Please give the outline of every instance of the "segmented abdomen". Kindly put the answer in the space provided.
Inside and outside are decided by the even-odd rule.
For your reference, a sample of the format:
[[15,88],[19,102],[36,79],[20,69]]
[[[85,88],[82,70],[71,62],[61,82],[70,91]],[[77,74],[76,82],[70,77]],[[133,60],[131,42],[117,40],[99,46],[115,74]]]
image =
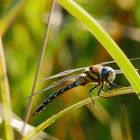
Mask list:
[[65,92],[66,91],[67,91],[77,86],[79,86],[77,83],[77,81],[74,82],[58,90],[54,93],[50,95],[47,99],[44,100],[42,104],[41,103],[32,115],[35,116],[43,109],[54,99],[58,96]]

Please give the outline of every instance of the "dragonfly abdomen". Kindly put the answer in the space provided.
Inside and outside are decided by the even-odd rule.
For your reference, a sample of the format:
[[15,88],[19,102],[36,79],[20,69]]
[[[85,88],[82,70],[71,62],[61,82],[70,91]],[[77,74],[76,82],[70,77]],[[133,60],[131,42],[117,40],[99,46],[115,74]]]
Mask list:
[[54,99],[58,96],[67,91],[75,87],[79,86],[78,81],[74,81],[74,82],[68,85],[67,85],[64,87],[58,90],[52,94],[46,99],[44,100],[42,104],[41,103],[32,115],[35,116],[43,109],[45,109],[46,106]]

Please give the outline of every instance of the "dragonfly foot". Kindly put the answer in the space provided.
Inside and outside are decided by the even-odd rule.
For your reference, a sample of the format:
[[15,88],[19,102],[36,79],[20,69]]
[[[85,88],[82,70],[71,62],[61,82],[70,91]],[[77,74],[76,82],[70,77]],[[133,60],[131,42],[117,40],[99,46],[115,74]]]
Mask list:
[[[108,96],[104,96],[104,94],[98,94],[98,96],[106,99],[111,99],[112,97],[112,96]],[[111,93],[112,92],[107,92],[109,93],[111,94],[110,95],[112,94]]]

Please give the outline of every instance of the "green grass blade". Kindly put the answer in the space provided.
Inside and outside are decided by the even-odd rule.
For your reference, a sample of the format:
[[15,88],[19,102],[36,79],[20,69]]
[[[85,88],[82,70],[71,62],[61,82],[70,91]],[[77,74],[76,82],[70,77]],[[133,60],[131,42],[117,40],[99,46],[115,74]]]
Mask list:
[[139,97],[140,99],[140,78],[138,74],[133,66],[126,56],[119,47],[114,41],[107,33],[98,23],[95,19],[91,16],[82,8],[74,1],[72,0],[58,0],[58,3],[63,7],[71,14],[88,28],[88,29],[96,38],[103,46],[108,52],[116,62],[118,65],[122,70],[128,80],[132,86]]
[[13,2],[7,11],[4,15],[1,16],[3,17],[0,17],[1,21],[0,19],[0,34],[1,36],[5,33],[12,22],[19,12],[20,10],[23,6],[26,1],[24,0],[21,0]]
[[7,108],[11,108],[10,99],[9,85],[8,83],[7,74],[5,60],[3,49],[2,41],[0,37],[0,93],[4,107],[3,111],[4,113],[4,122],[5,128],[4,126],[5,130],[5,140],[11,140],[13,139],[13,135],[12,126],[10,124],[11,119],[11,115],[10,111],[7,110]]
[[[25,136],[23,140],[29,140],[36,136],[37,135],[42,131],[53,123],[60,118],[74,110],[79,108],[87,104],[92,102],[90,97],[88,98],[83,100],[65,109],[61,111],[55,115],[54,115],[50,118],[42,123],[36,127],[35,128],[33,131],[26,136]],[[117,96],[130,93],[134,92],[134,91],[132,87],[125,87],[112,91],[112,94],[106,93],[105,92],[104,97],[108,97]],[[95,97],[94,98],[93,96],[94,100],[98,100],[102,98],[98,96]]]

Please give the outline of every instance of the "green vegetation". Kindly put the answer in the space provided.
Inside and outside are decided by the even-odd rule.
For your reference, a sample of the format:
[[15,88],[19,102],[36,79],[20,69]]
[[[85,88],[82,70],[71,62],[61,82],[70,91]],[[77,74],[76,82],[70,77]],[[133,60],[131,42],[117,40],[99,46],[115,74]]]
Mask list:
[[[138,25],[140,25],[139,18],[139,2],[127,1],[125,4],[118,1],[94,0],[96,1],[85,0],[87,1],[79,0],[75,1],[67,0],[58,0],[53,11],[52,16],[51,25],[49,31],[49,36],[42,62],[40,66],[37,81],[35,82],[35,77],[37,69],[37,65],[39,61],[41,48],[44,41],[43,38],[46,28],[46,24],[51,7],[51,2],[48,0],[44,0],[40,2],[31,0],[27,2],[21,0],[12,2],[6,1],[2,1],[0,7],[0,34],[1,38],[0,49],[0,80],[1,110],[0,119],[1,117],[0,137],[7,140],[18,139],[19,135],[19,128],[22,132],[22,126],[21,119],[24,120],[28,108],[30,112],[28,123],[31,125],[26,125],[30,130],[27,134],[24,130],[24,135],[23,139],[27,140],[32,138],[41,139],[54,139],[56,138],[69,140],[74,139],[89,140],[94,139],[98,140],[102,139],[106,140],[125,139],[140,139],[139,128],[139,116],[140,118],[139,104],[140,84],[140,78],[135,68],[140,69],[139,64],[140,60],[132,61],[133,65],[129,62],[128,58],[140,57],[139,41],[140,42]],[[91,104],[91,100],[88,96],[88,92],[92,86],[80,87],[72,89],[48,105],[46,109],[37,116],[33,118],[31,115],[37,106],[50,94],[57,90],[60,86],[50,90],[48,92],[34,96],[31,105],[31,111],[29,108],[29,100],[24,98],[31,95],[31,91],[34,91],[33,87],[33,83],[35,83],[35,91],[45,88],[52,81],[50,80],[41,82],[44,78],[65,70],[88,66],[112,59],[117,63],[110,65],[115,69],[121,69],[125,75],[117,75],[115,82],[120,88],[112,90],[111,94],[105,92],[103,95],[107,97],[114,96],[109,99],[104,99],[96,96],[98,89],[93,92],[95,102],[95,106]],[[127,94],[129,93],[137,93],[135,94]]]

